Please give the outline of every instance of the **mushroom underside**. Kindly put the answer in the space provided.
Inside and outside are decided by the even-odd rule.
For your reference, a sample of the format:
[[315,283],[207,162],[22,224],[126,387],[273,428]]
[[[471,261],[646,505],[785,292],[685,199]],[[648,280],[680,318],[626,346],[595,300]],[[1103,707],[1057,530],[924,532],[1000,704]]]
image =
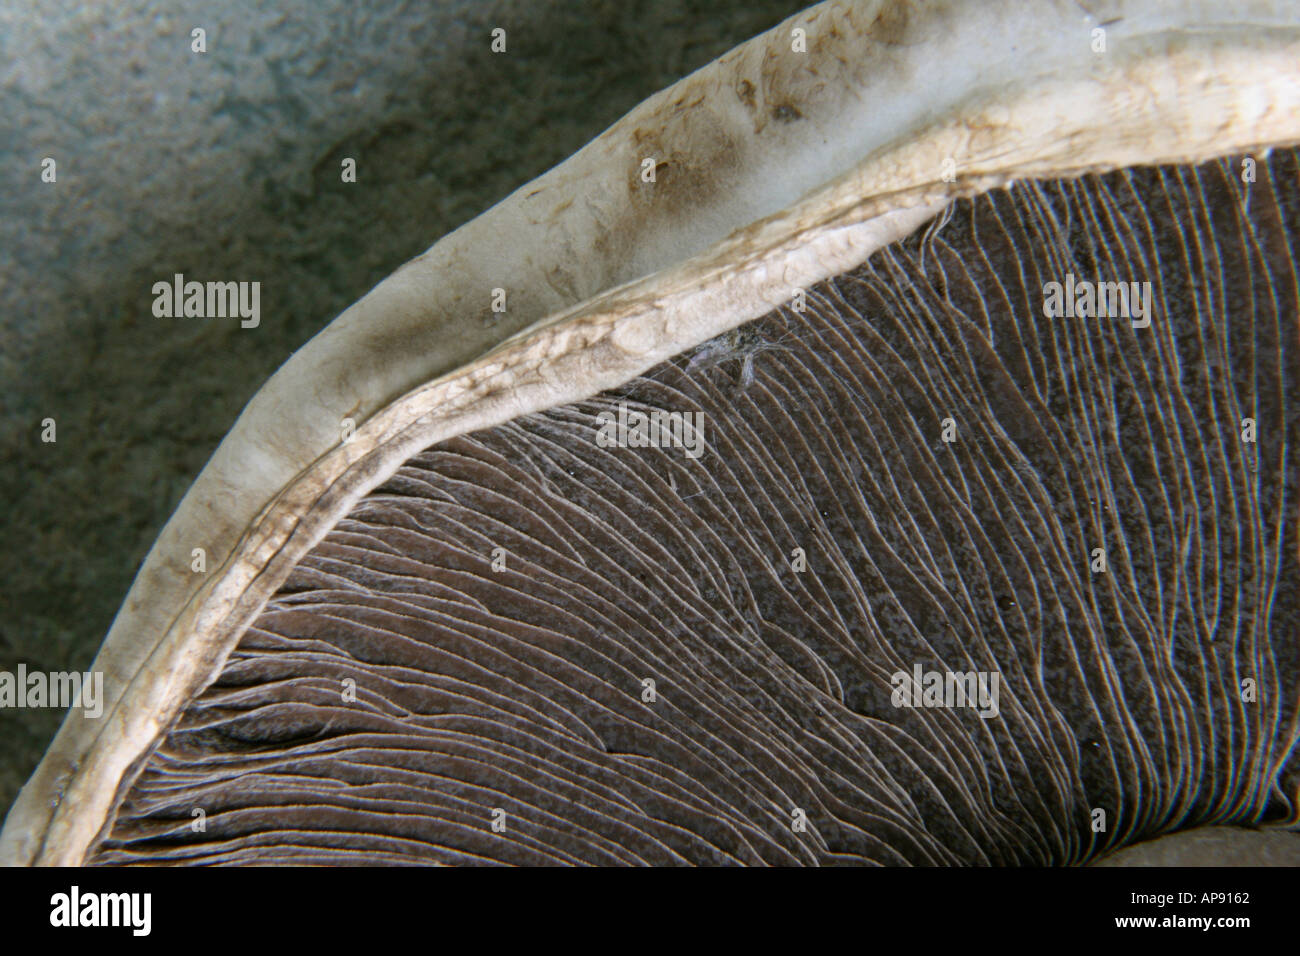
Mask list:
[[[690,863],[1073,864],[1188,827],[1296,826],[1300,587],[1294,509],[1300,483],[1295,457],[1300,157],[1275,149],[1243,183],[1241,158],[1015,185],[953,204],[938,221],[777,310],[598,396],[434,445],[369,494],[301,561],[208,685],[122,782],[116,807],[86,859],[95,863]],[[1126,288],[1120,315],[1047,315],[1050,301],[1082,307],[1088,283],[1118,302],[1117,282]]]

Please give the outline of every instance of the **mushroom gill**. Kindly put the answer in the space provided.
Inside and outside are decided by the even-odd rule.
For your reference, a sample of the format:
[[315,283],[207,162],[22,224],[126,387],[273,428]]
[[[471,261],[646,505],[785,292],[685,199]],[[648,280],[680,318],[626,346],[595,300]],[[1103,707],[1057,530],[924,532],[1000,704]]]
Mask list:
[[[930,227],[808,291],[806,312],[785,308],[600,395],[444,442],[417,454],[355,506],[296,567],[223,666],[148,757],[89,857],[92,862],[321,862],[1062,864],[1079,862],[1181,827],[1296,823],[1298,617],[1296,376],[1300,162],[1290,149],[1260,161],[1256,183],[1243,186],[1240,159],[1019,185],[960,202]],[[1065,275],[1129,277],[1152,284],[1151,318],[1044,318],[1044,285]],[[996,708],[898,706],[891,675],[916,669],[996,675]],[[602,447],[601,428],[621,414],[701,411],[703,446]],[[1241,441],[1245,418],[1256,420],[1256,443]]]
[[[685,862],[1074,863],[1188,827],[1297,825],[1297,685],[1295,396],[1300,20],[1290,3],[1147,3],[861,2],[816,6],[652,98],[570,159],[400,269],[301,350],[254,398],[158,539],[97,658],[109,698],[102,721],[71,713],[0,834],[5,862]],[[209,571],[193,572],[191,549],[207,549]]]

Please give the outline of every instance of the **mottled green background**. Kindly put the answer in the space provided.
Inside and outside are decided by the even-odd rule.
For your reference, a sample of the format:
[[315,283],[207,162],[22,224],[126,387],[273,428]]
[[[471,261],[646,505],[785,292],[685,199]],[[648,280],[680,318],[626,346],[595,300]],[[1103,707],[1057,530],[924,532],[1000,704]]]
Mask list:
[[[397,266],[579,148],[637,102],[806,6],[797,0],[548,0],[454,3],[399,0],[293,0],[289,2],[161,0],[0,0],[0,461],[0,669],[85,670],[152,541],[243,405],[288,355]],[[196,279],[261,281],[261,325],[246,331],[234,320],[156,319],[152,314],[151,284],[180,271]],[[0,808],[6,811],[63,718],[59,711],[3,710],[0,714]],[[343,155],[357,158],[359,183],[343,186],[337,175]],[[48,155],[58,162],[58,183],[40,183],[40,162]],[[207,29],[208,54],[190,53],[190,29]],[[507,29],[508,53],[490,53],[490,31]],[[40,421],[56,419],[58,443],[40,442]]]

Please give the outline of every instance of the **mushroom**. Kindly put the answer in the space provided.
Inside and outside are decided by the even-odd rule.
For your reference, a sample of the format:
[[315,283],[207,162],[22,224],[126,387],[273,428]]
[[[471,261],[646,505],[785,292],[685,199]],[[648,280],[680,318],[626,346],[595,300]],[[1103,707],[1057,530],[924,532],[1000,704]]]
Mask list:
[[1295,826],[1297,692],[1294,414],[1296,145],[1300,140],[1300,19],[1289,3],[947,3],[882,2],[816,5],[651,98],[569,159],[399,269],[293,356],[249,403],[152,548],[92,667],[106,676],[103,717],[71,712],[0,834],[1,862],[328,861],[1071,863],[1194,825]]

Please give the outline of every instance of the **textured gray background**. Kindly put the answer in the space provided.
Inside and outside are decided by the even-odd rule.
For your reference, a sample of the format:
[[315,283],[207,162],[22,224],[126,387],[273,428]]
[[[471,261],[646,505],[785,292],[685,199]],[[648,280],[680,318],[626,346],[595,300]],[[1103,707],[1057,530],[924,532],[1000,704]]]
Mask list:
[[[398,265],[580,147],[640,100],[807,5],[797,0],[529,0],[452,3],[435,0],[228,0],[200,3],[189,0],[0,0],[0,502],[0,669],[85,670],[153,539],[243,405],[290,353]],[[151,285],[177,272],[192,278],[261,281],[261,326],[244,331],[237,321],[153,318]],[[5,812],[58,726],[59,711],[3,710],[0,714],[0,813]],[[358,159],[358,184],[339,183],[341,157]],[[40,182],[40,161],[48,155],[58,162],[58,184]],[[190,53],[190,29],[207,29],[208,54]],[[490,53],[490,31],[508,30],[508,53]],[[40,421],[57,419],[58,444],[40,442]]]

